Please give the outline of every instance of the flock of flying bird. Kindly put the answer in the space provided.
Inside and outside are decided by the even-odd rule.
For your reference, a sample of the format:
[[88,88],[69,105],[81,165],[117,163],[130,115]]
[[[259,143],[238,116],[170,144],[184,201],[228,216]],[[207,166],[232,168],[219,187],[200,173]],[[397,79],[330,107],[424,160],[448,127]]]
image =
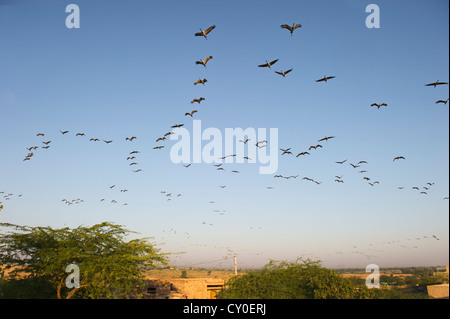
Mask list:
[[[322,148],[330,140],[335,139],[335,136],[325,136],[304,150],[293,153],[292,148],[280,148],[281,156],[290,155],[297,157],[310,156],[312,152]],[[42,146],[32,146],[27,148],[28,152],[23,161],[28,161],[32,159],[36,150],[41,149],[50,149],[52,141],[42,141]],[[176,124],[171,126],[169,130],[156,139],[156,143],[163,142],[167,140],[170,135],[174,133],[173,129],[179,128],[184,126],[184,124]],[[136,157],[140,152],[135,150],[127,154],[126,160],[129,162],[129,166],[139,166]],[[365,168],[358,170],[358,172],[367,183],[371,186],[381,183],[378,180],[372,181],[372,178],[367,176]],[[200,32],[195,33],[195,37],[202,37],[207,40],[209,35],[217,26],[214,25],[204,30],[200,29]],[[295,30],[300,29],[303,25],[295,23],[291,25],[283,24],[281,28],[289,31],[292,38]],[[435,183],[430,182],[421,187],[415,186],[411,188],[416,190],[425,195]],[[264,64],[259,64],[258,68],[265,68],[272,70],[273,66],[280,60],[278,58],[270,61],[266,60]],[[175,194],[165,191],[161,191],[161,193],[167,201],[182,197],[181,193]],[[195,64],[201,66],[206,70],[208,64],[213,58],[213,56],[207,56],[206,58],[195,61]],[[64,199],[61,201],[67,205],[74,205],[84,203],[84,200],[78,198],[70,200]],[[276,71],[273,71],[284,78],[293,71],[293,67],[289,69]],[[355,169],[360,168],[369,163],[362,160],[354,163],[348,163]],[[300,175],[294,175],[284,176],[276,173],[273,178],[290,179],[297,179]],[[205,86],[208,81],[205,77],[201,77],[194,82],[194,86],[200,85]],[[190,105],[196,104],[199,105],[207,99],[204,97],[191,99]],[[316,80],[317,83],[323,82],[326,83],[336,77],[324,75],[322,78]],[[446,82],[437,81],[432,83],[426,84],[427,87],[435,87],[449,84]],[[113,140],[108,140],[96,138],[90,138],[90,142],[98,142],[102,141],[107,144],[113,143]],[[389,106],[384,102],[382,103],[372,103],[369,107],[375,107],[378,109]],[[333,178],[336,183],[344,183],[343,175],[337,175]],[[198,109],[193,109],[183,115],[193,118],[194,114],[198,113]],[[267,141],[256,141],[256,147],[261,148],[267,146]],[[305,176],[302,180],[310,181],[318,185],[323,183]],[[134,136],[124,138],[125,141],[132,142],[138,138]],[[405,160],[405,156],[394,156],[393,161]],[[447,105],[449,98],[445,100],[439,100],[435,103]],[[214,164],[217,170],[224,170],[221,164]],[[159,144],[152,149],[159,150],[165,147]],[[3,198],[8,201],[14,194],[8,194]],[[341,165],[347,162],[347,159],[342,161],[336,161],[335,163]],[[85,133],[76,133],[76,137],[85,137]],[[224,214],[224,210],[215,209],[214,212]],[[235,154],[230,154],[220,158],[235,157]],[[60,132],[63,136],[70,132],[61,130]],[[38,133],[37,137],[45,137],[45,133]],[[247,139],[239,141],[246,144],[251,140]],[[142,169],[131,170],[135,173],[142,172]],[[121,189],[120,193],[127,193],[128,189]],[[118,200],[112,199],[110,203],[117,204]],[[189,168],[192,164],[184,164],[184,168]],[[224,189],[227,185],[220,185],[220,189]],[[273,186],[266,186],[267,189],[273,189]],[[399,186],[398,189],[405,189],[405,186]],[[232,170],[233,173],[240,173],[236,170]],[[113,189],[116,185],[113,185],[108,188]],[[100,202],[107,201],[103,197]],[[434,234],[432,237],[439,240]],[[124,207],[129,203],[123,203]],[[450,198],[444,197],[445,201]],[[168,233],[174,232],[173,229]],[[202,224],[206,224],[205,220]]]

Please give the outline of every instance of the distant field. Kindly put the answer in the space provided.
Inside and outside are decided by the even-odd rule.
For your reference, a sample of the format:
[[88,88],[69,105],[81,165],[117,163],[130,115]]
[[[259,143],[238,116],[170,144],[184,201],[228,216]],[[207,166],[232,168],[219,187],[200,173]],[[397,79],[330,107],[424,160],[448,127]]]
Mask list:
[[[369,273],[362,274],[358,273],[353,274],[351,273],[344,273],[346,274],[341,274],[344,278],[355,277],[364,279],[368,277]],[[402,278],[406,277],[413,276],[412,274],[392,274],[395,277],[402,277]],[[380,276],[387,275],[385,276],[390,276],[391,274],[389,273],[380,273]]]
[[164,269],[160,270],[153,270],[148,272],[146,276],[147,278],[166,279],[172,279],[181,278],[183,270],[185,270],[187,275],[186,278],[208,278],[223,279],[226,281],[234,276],[234,272],[225,270],[218,270],[210,269],[212,270],[194,269],[191,270],[187,269]]

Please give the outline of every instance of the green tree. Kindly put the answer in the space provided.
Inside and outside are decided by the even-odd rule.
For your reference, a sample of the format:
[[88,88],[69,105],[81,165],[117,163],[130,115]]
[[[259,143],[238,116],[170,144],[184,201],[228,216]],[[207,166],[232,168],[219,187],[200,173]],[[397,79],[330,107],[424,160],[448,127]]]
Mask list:
[[294,262],[278,261],[272,261],[265,266],[262,270],[249,271],[244,275],[231,278],[226,287],[217,297],[224,299],[352,299],[369,298],[373,297],[374,293],[364,286],[358,286],[354,284],[352,280],[347,279],[338,274],[333,270],[322,267],[320,261],[312,261],[308,259],[304,260],[300,258]]
[[[0,264],[11,270],[7,279],[12,280],[17,275],[22,279],[39,278],[48,282],[53,288],[54,293],[57,298],[119,298],[140,297],[139,291],[143,283],[145,271],[168,265],[167,255],[160,252],[147,238],[125,241],[126,236],[133,233],[122,226],[106,222],[90,227],[86,227],[54,229],[50,227],[33,227],[8,224],[0,224],[1,227],[14,230],[6,233],[0,233]],[[72,263],[79,267],[79,287],[70,289],[66,287],[66,267]]]

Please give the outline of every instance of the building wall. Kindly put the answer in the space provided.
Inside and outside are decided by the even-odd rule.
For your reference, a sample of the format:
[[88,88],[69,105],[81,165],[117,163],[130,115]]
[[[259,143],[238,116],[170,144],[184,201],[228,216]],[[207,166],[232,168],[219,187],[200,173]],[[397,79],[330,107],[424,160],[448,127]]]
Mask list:
[[431,285],[427,286],[428,295],[432,297],[433,298],[449,298],[449,284],[443,284],[439,285]]
[[149,298],[154,299],[215,299],[216,293],[222,289],[224,285],[224,279],[204,279],[195,279],[170,279],[166,280],[150,279],[146,281],[146,288],[148,293],[150,293]]

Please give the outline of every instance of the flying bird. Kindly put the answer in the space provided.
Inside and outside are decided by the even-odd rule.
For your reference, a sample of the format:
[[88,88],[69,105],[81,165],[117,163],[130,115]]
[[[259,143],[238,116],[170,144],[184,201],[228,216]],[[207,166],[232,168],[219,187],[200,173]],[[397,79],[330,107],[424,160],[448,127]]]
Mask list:
[[141,153],[138,151],[132,151],[130,154],[130,155],[135,154]]
[[96,142],[100,140],[97,138],[91,138],[90,141],[93,141]]
[[445,100],[439,100],[435,103],[437,104],[442,103],[446,105],[449,100],[449,98]]
[[300,153],[295,157],[297,157],[306,155],[310,155],[310,153],[306,152],[302,152]]
[[199,104],[206,99],[203,97],[201,97],[197,99],[198,98],[196,98],[191,101],[191,105],[192,104],[196,102]]
[[165,147],[163,146],[157,146],[152,149],[161,149]]
[[112,140],[108,141],[104,140],[103,141],[108,144],[114,142]]
[[156,142],[162,141],[166,140],[166,137],[161,137],[157,139]]
[[131,141],[132,141],[138,137],[132,136],[131,138],[127,137],[126,140]]
[[332,139],[336,137],[333,136],[327,136],[329,137],[325,137],[319,140],[319,142],[326,141],[328,141],[328,139]]
[[185,125],[183,124],[176,124],[170,127],[173,128],[179,128]]
[[239,142],[241,142],[245,144],[249,141],[251,140],[249,139],[245,139],[247,140],[239,140]]
[[282,71],[275,71],[275,73],[276,73],[283,76],[284,77],[294,69],[288,69],[290,70]]
[[375,106],[379,109],[381,108],[379,107],[386,106],[388,105],[386,103],[376,104],[378,103],[374,103],[370,105],[372,106],[371,107]]
[[280,25],[282,29],[286,29],[290,31],[291,36],[293,36],[293,32],[298,28],[300,28],[303,26],[300,24],[295,24],[295,23],[291,26],[287,24]]
[[61,131],[60,129],[60,131],[63,135],[68,133],[70,131]]
[[313,149],[322,148],[322,147],[319,143],[318,145],[312,146],[309,147],[309,150]]
[[439,82],[439,79],[438,81],[424,85],[430,87],[430,86],[434,86],[436,89],[436,86],[441,85],[445,85],[449,83],[445,82]]
[[343,164],[348,160],[343,160],[345,161],[336,161],[337,164]]
[[44,133],[38,133],[37,136],[44,136]]
[[324,77],[318,80],[315,81],[317,82],[326,82],[331,79],[335,78],[335,76],[324,76]]
[[196,81],[195,80],[194,85],[201,84],[205,85],[205,84],[207,81],[207,79],[200,79]]
[[185,116],[189,115],[189,116],[193,117],[193,114],[199,112],[196,110],[194,110],[189,113],[185,113]]
[[200,32],[196,33],[195,32],[195,36],[203,36],[207,41],[207,36],[210,32],[216,28],[216,26],[214,25],[210,27],[205,30],[200,29]]
[[399,157],[395,157],[393,160],[393,161],[401,159],[406,159],[402,156],[397,156]]
[[283,151],[282,155],[287,154],[292,154],[292,152],[290,152],[290,149],[292,148],[287,148],[289,149],[281,149],[279,150]]
[[275,59],[277,60],[274,60],[270,62],[267,61],[267,59],[265,64],[258,65],[258,67],[262,68],[267,67],[270,69],[271,69],[271,66],[275,64],[277,62],[278,62],[279,59]]
[[77,133],[76,136],[85,136],[85,134],[83,133]]
[[207,57],[203,60],[199,60],[195,62],[198,65],[203,65],[206,69],[206,64],[209,63],[207,62],[213,58],[212,56],[209,56]]

